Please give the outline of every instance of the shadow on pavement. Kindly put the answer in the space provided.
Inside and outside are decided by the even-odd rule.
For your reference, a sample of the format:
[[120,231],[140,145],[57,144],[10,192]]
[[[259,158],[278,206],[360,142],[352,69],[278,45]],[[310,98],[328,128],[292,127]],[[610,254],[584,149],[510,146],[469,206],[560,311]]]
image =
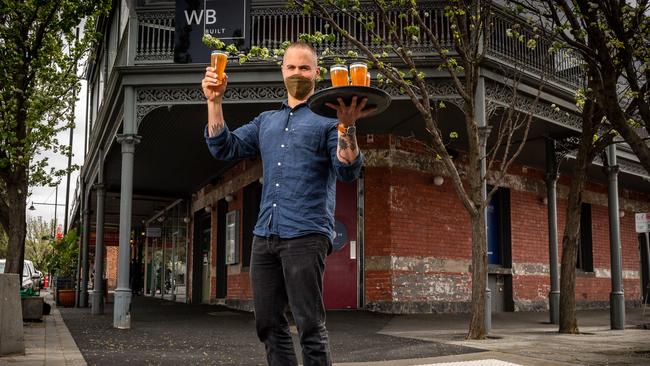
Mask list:
[[[92,316],[89,309],[59,308],[64,320],[88,365],[117,365],[126,363],[149,365],[265,365],[264,346],[256,339],[253,314],[231,310],[219,305],[191,305],[135,296],[132,305],[132,328],[128,330],[113,329],[112,304],[107,304],[105,315]],[[431,357],[479,352],[483,350],[434,342],[378,334],[394,316],[363,311],[328,311],[328,327],[333,358],[336,363]],[[297,337],[294,333],[295,350],[300,353]]]

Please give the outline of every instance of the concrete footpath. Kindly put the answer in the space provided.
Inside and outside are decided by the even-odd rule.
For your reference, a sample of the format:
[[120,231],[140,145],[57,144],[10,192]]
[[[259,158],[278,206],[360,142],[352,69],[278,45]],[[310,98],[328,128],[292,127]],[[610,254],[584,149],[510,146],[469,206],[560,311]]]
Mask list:
[[[650,331],[643,327],[650,322],[650,313],[642,314],[642,309],[628,309],[626,318],[627,326],[624,331],[609,330],[609,310],[578,312],[581,335],[559,335],[555,325],[548,324],[548,313],[501,313],[493,315],[493,327],[489,339],[480,341],[465,340],[469,318],[467,314],[453,315],[392,315],[371,313],[364,311],[328,311],[328,325],[334,363],[343,366],[393,366],[434,365],[439,366],[588,365],[650,365]],[[264,365],[264,348],[255,338],[253,314],[235,311],[216,305],[191,305],[137,296],[132,305],[133,322],[130,330],[112,329],[112,304],[108,304],[104,315],[92,316],[89,309],[52,308],[52,314],[44,317],[43,323],[24,323],[26,355],[0,357],[0,365],[179,365]]]
[[[0,357],[0,365],[34,366],[38,365],[57,366],[83,366],[87,365],[73,338],[65,324],[58,309],[53,305],[50,315],[44,316],[42,322],[24,322],[23,327],[25,346],[25,354]],[[53,303],[52,299],[46,291],[42,291],[42,294],[51,305]]]

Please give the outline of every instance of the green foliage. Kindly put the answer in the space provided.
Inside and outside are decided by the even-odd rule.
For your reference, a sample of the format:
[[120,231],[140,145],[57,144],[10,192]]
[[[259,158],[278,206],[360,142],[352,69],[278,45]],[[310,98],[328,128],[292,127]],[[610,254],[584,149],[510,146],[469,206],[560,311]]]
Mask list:
[[46,222],[40,217],[29,217],[27,221],[27,235],[25,241],[25,259],[31,260],[37,269],[43,269],[46,265],[46,259],[51,249],[50,241],[53,233],[53,222],[50,224]]
[[53,240],[49,242],[51,248],[50,252],[46,255],[45,266],[49,273],[52,273],[59,277],[69,277],[74,275],[76,271],[79,247],[77,241],[78,238],[75,230],[70,230],[59,242]]
[[[80,85],[77,73],[80,68],[80,62],[100,35],[94,29],[99,16],[108,14],[112,1],[108,0],[0,0],[0,93],[0,223],[7,232],[11,229],[24,230],[26,198],[30,187],[49,184],[67,173],[67,169],[57,169],[49,166],[48,158],[42,153],[49,152],[70,156],[72,152],[67,144],[58,141],[55,134],[75,125],[72,111]],[[10,235],[7,257],[10,263],[18,263],[24,252],[24,235]],[[85,20],[83,32],[78,36],[77,25]]]
[[7,235],[2,227],[0,225],[0,258],[5,258],[7,257],[8,243],[8,239]]
[[[109,8],[110,1],[80,0],[36,1],[1,0],[2,18],[0,25],[0,60],[0,121],[0,144],[2,148],[0,155],[0,176],[6,177],[27,168],[30,180],[33,185],[45,185],[57,176],[63,176],[68,172],[48,167],[48,159],[41,156],[36,160],[36,155],[48,150],[65,155],[71,153],[67,144],[61,144],[54,136],[73,125],[73,117],[69,111],[74,102],[73,97],[80,85],[76,74],[78,62],[87,51],[90,45],[99,35],[94,32],[95,16],[105,14]],[[85,33],[75,40],[75,29],[78,22],[86,17]]]

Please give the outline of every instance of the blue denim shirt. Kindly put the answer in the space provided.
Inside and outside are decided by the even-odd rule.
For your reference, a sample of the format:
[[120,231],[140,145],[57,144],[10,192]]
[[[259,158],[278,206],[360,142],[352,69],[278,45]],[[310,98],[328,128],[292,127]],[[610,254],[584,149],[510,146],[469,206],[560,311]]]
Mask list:
[[222,132],[210,138],[206,126],[205,133],[206,142],[211,154],[218,160],[234,160],[261,156],[263,165],[264,181],[259,215],[253,234],[260,236],[267,237],[274,235],[287,239],[315,233],[325,234],[333,242],[336,186],[336,178],[344,182],[355,180],[359,175],[363,160],[361,152],[352,164],[347,165],[339,161],[336,155],[338,141],[337,120],[320,116],[314,113],[303,103],[291,109],[285,100],[280,109],[263,112],[250,122],[231,132],[226,125]]

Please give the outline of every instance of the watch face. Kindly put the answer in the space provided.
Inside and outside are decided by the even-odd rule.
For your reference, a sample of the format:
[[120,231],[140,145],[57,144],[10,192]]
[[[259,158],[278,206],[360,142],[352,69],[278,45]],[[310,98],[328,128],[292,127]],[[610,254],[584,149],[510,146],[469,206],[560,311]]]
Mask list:
[[354,126],[348,126],[346,132],[347,135],[351,135],[355,133],[356,131],[356,127]]

